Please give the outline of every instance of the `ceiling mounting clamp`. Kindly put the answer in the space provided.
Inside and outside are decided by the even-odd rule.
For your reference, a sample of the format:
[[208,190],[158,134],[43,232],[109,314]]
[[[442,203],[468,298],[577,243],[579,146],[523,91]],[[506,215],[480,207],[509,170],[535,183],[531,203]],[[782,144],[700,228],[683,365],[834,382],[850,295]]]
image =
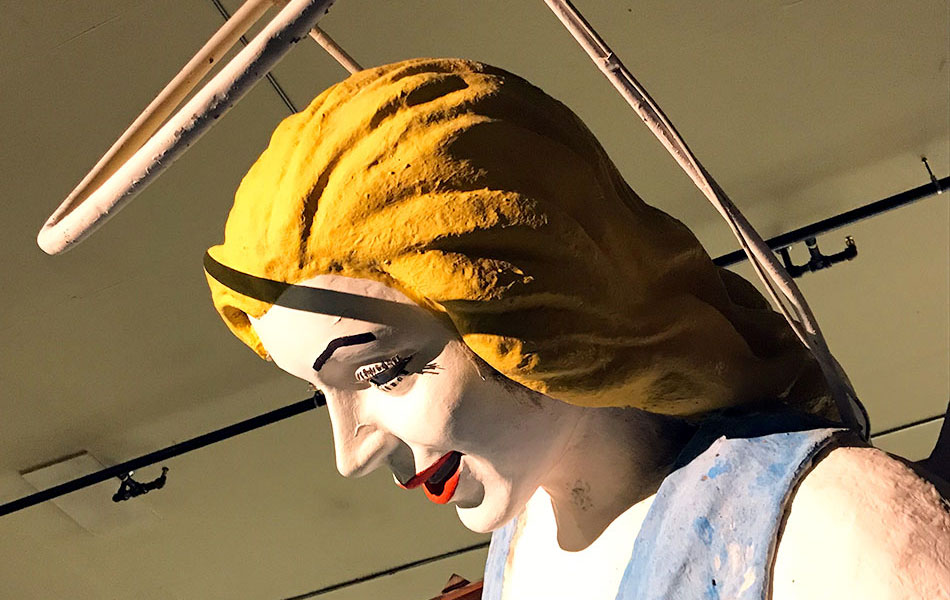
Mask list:
[[113,502],[119,502],[143,495],[153,490],[160,489],[165,485],[167,476],[168,468],[163,466],[161,475],[152,481],[143,483],[135,481],[132,477],[134,471],[130,471],[124,474],[118,476],[121,481],[119,489],[112,497]]
[[840,262],[853,260],[858,254],[857,246],[852,236],[847,236],[845,241],[846,245],[845,249],[837,253],[829,255],[824,255],[819,248],[815,237],[806,238],[805,242],[810,255],[809,261],[802,265],[794,265],[789,253],[789,246],[784,247],[777,250],[782,259],[785,268],[793,278],[797,278],[808,272],[812,272],[828,268]]
[[942,194],[943,190],[941,186],[939,181],[934,174],[929,164],[928,160],[926,156],[921,156],[921,160],[923,163],[928,173],[931,182],[935,188],[937,194]]

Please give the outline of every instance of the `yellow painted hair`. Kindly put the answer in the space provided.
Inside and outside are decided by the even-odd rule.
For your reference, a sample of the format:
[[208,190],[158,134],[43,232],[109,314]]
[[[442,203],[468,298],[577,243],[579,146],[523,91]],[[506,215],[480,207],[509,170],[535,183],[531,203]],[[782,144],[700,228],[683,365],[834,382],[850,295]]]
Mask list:
[[[565,402],[587,406],[631,406],[670,415],[696,415],[720,408],[762,401],[780,401],[817,414],[832,411],[819,370],[781,318],[744,279],[715,266],[690,231],[674,218],[644,203],[624,181],[595,138],[570,110],[518,76],[483,64],[461,60],[415,59],[360,72],[320,94],[304,111],[281,122],[269,145],[242,181],[227,222],[224,242],[209,251],[223,265],[263,278],[294,284],[324,273],[375,280],[398,289],[423,306],[451,320],[462,339],[482,359],[510,379]],[[239,294],[209,276],[214,305],[236,336],[262,356],[267,356],[247,317],[263,315],[271,305]]]

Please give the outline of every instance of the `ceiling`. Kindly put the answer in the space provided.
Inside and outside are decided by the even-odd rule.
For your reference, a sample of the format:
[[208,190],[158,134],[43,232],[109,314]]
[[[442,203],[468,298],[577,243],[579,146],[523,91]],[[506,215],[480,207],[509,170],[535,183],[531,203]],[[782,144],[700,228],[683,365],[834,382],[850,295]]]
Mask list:
[[[64,256],[46,257],[33,242],[40,225],[126,126],[223,21],[212,0],[0,0],[0,121],[4,137],[0,150],[0,251],[4,259],[0,322],[0,503],[34,491],[19,472],[85,450],[107,466],[305,398],[306,387],[261,361],[230,335],[212,309],[201,266],[203,251],[220,240],[232,192],[288,109],[270,85],[260,84],[180,161],[97,234]],[[921,155],[925,154],[938,177],[950,175],[950,9],[944,0],[896,2],[825,0],[727,0],[699,3],[682,0],[576,0],[577,6],[655,97],[711,172],[767,237],[928,182]],[[136,517],[110,530],[92,533],[50,502],[0,519],[0,598],[282,599],[484,541],[460,526],[454,512],[397,489],[385,473],[350,482],[335,473],[326,415],[311,412],[170,461],[166,488],[136,500]],[[339,0],[321,26],[367,67],[416,56],[458,56],[490,62],[522,75],[569,105],[588,123],[639,195],[693,227],[714,257],[734,248],[729,232],[539,0],[404,0],[398,2]],[[946,193],[825,236],[821,248],[835,252],[851,234],[861,250],[857,260],[800,279],[834,349],[869,408],[878,433],[944,413],[949,395],[950,215]],[[422,599],[435,595],[453,570],[477,579],[484,552],[475,551],[320,596],[332,599],[378,597]],[[272,74],[298,108],[346,74],[314,43],[300,43]],[[933,421],[876,439],[881,446],[916,459],[927,455],[940,424]],[[109,501],[119,482],[96,485],[103,515],[123,508]],[[140,471],[143,481],[159,474],[154,467]],[[233,13],[239,1],[222,3]]]

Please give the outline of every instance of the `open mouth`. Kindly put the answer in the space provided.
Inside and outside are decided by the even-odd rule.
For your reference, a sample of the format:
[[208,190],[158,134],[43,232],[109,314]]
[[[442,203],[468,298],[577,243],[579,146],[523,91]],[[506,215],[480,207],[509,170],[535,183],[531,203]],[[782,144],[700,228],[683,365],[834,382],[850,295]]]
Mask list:
[[414,475],[407,483],[399,485],[407,490],[422,486],[427,499],[439,504],[447,504],[454,494],[459,481],[459,470],[462,454],[455,450],[444,455],[423,471]]

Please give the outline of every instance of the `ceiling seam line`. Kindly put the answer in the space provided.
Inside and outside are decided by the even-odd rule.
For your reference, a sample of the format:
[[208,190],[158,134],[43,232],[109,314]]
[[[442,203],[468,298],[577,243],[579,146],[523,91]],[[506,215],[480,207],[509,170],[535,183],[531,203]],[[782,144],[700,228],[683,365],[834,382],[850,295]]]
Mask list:
[[[271,72],[265,73],[265,78],[291,113],[292,114],[299,112],[298,108],[276,79]],[[210,0],[217,11],[226,22],[231,16],[220,0]],[[242,45],[247,46],[249,42],[246,36],[243,34],[240,38]]]
[[302,594],[282,599],[286,600],[304,600],[335,591],[347,587],[382,577],[395,574],[399,572],[469,552],[489,547],[490,541],[485,541],[458,549],[407,563],[388,569],[372,573]]
[[914,427],[930,423],[946,417],[946,414],[939,414],[934,416],[924,418],[911,422],[880,431],[876,433],[871,434],[870,438],[873,438],[901,431]]

